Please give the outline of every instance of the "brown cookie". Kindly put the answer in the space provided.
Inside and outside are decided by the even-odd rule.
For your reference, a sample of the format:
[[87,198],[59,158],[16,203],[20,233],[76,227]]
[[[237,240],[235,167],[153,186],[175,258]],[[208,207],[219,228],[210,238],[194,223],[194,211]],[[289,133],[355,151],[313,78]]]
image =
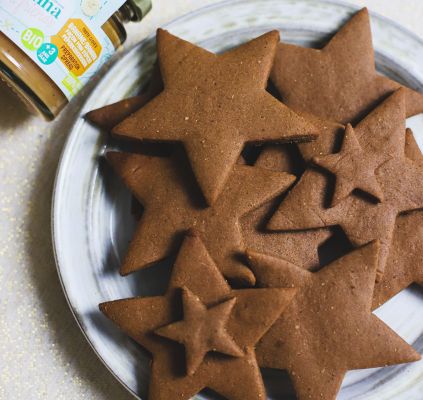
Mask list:
[[286,141],[315,139],[319,132],[311,123],[296,114],[268,93],[265,89],[279,38],[278,31],[272,31],[237,48],[220,55],[214,54],[159,29],[157,33],[158,56],[164,84],[164,91],[145,106],[116,126],[112,132],[120,136],[150,141],[166,141],[183,143],[198,183],[209,205],[214,203],[223,189],[233,167],[237,161],[246,142]]
[[180,245],[183,234],[190,228],[195,228],[199,233],[212,257],[226,277],[243,284],[254,284],[254,277],[250,270],[245,266],[240,258],[240,254],[244,252],[239,220],[243,215],[267,202],[287,189],[296,178],[292,175],[249,166],[235,165],[223,191],[212,207],[206,207],[184,155],[176,151],[171,158],[150,157],[144,155],[112,152],[107,154],[107,158],[116,171],[144,207],[144,211],[120,271],[124,275],[146,267],[175,253]]
[[[381,242],[378,273],[383,273],[392,239],[396,218],[399,213],[421,208],[423,204],[423,188],[421,184],[422,168],[404,156],[405,109],[404,94],[402,89],[390,97],[356,126],[354,131],[361,146],[369,154],[373,154],[375,165],[380,165],[376,171],[376,178],[383,192],[384,202],[376,202],[355,192],[337,205],[331,208],[327,198],[329,183],[327,176],[314,169],[307,170],[298,183],[288,195],[270,221],[267,228],[274,230],[308,229],[336,225],[340,225],[355,246],[359,246],[378,238]],[[351,180],[361,179],[352,172],[350,176]]]
[[420,355],[371,312],[371,306],[379,247],[377,241],[357,249],[315,273],[307,271],[284,260],[250,251],[248,253],[250,263],[260,287],[296,287],[298,291],[292,302],[278,320],[255,347],[259,366],[287,370],[299,400],[330,400],[335,399],[347,370],[379,367],[420,360]]
[[384,200],[383,192],[379,183],[376,177],[376,171],[386,159],[381,158],[374,152],[372,148],[362,148],[351,125],[348,124],[345,131],[341,150],[337,153],[313,158],[313,162],[318,165],[334,174],[336,178],[336,184],[332,202],[332,207],[336,205],[347,198],[354,190],[359,189],[368,194],[372,195],[380,201]]
[[[407,214],[398,216],[395,227],[395,231],[383,277],[375,286],[373,304],[373,308],[376,308],[383,304],[395,295],[413,283],[423,286],[423,211],[415,211]],[[415,140],[411,130],[407,128],[405,147],[405,155],[423,168],[423,156]]]
[[237,400],[254,400],[266,398],[265,390],[255,357],[254,346],[280,315],[290,302],[295,294],[295,289],[262,289],[232,290],[220,273],[198,236],[190,235],[184,241],[174,267],[168,290],[164,296],[125,299],[100,304],[101,311],[131,337],[149,351],[153,357],[148,399],[152,400],[189,399],[204,388],[210,388],[228,399]]
[[[310,113],[322,119],[336,121],[343,124],[354,123],[361,119],[396,90],[400,88],[400,84],[377,73],[375,67],[374,52],[368,10],[364,8],[351,18],[347,24],[342,27],[322,49],[310,49],[283,43],[279,45],[271,75],[271,79],[286,104],[294,110]],[[406,88],[406,102],[407,116],[411,116],[423,111],[423,95],[417,92]]]
[[89,112],[85,116],[91,123],[107,131],[111,131],[118,124],[145,105],[149,101],[160,93],[163,89],[163,84],[158,66],[155,66],[149,83],[146,90],[137,96],[127,98],[112,104],[107,105]]
[[[289,232],[270,232],[265,229],[268,219],[274,211],[281,200],[277,198],[244,216],[241,221],[243,238],[245,247],[286,259],[295,264],[308,269],[313,269],[319,266],[319,260],[318,249],[320,245],[328,239],[331,233],[328,229],[322,229],[309,231]],[[297,159],[297,155],[290,145],[269,145],[264,147],[255,164],[256,167],[269,169],[271,170],[288,172],[293,174],[298,172],[301,161]]]

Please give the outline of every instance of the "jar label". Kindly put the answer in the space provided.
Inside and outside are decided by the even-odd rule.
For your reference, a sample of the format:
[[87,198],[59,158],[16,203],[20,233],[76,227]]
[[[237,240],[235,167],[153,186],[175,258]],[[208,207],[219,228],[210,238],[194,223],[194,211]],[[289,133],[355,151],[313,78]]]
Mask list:
[[102,27],[126,0],[0,0],[0,30],[33,60],[57,85],[63,92],[68,99],[72,98],[96,72],[114,53],[115,47]]

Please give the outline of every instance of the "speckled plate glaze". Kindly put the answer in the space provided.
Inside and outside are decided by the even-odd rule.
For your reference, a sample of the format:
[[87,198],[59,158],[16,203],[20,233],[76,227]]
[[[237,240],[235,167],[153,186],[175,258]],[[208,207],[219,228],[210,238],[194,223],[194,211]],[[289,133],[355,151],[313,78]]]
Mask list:
[[[118,100],[135,93],[148,77],[155,58],[155,44],[153,36],[139,44],[116,62],[89,97],[73,127],[62,156],[55,187],[53,211],[53,236],[58,269],[66,297],[82,331],[102,361],[127,389],[140,399],[146,399],[146,390],[149,378],[149,358],[141,348],[123,334],[100,314],[97,307],[100,302],[139,295],[150,295],[164,292],[170,269],[168,265],[163,265],[123,278],[118,275],[118,267],[134,228],[135,223],[130,211],[131,196],[100,157],[107,146],[117,146],[107,142],[106,135],[88,124],[82,117],[87,111]],[[284,41],[307,46],[319,41],[332,33],[357,9],[347,4],[331,1],[299,0],[248,0],[219,3],[180,18],[166,26],[171,32],[216,52],[235,46],[271,29],[279,29]],[[423,42],[396,24],[373,14],[372,25],[378,70],[423,92]],[[384,400],[388,399],[421,400],[423,396],[423,361],[407,366],[349,372],[345,380],[338,399]],[[387,323],[419,351],[423,353],[423,290],[411,288],[404,291],[375,313]],[[287,398],[278,387],[276,375],[269,374],[266,379],[270,399]],[[409,120],[409,126],[414,129],[419,142],[423,145],[423,116],[418,116]],[[206,391],[195,398],[201,399],[216,398]]]

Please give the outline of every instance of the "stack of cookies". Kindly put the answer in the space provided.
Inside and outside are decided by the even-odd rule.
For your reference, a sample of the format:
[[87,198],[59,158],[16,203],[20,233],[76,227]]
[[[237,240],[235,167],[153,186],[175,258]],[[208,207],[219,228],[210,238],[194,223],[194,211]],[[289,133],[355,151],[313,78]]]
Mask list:
[[371,312],[414,282],[423,285],[423,207],[423,158],[411,132],[406,126],[406,118],[423,111],[423,95],[376,73],[368,12],[363,8],[320,50],[280,43],[279,33],[274,30],[219,56],[159,29],[157,33],[158,66],[145,93],[88,113],[88,120],[130,144],[133,153],[109,151],[106,158],[143,207],[138,226],[119,272],[124,276],[167,259],[175,259],[168,289],[164,296],[133,298],[102,303],[99,309],[152,355],[149,400],[187,400],[206,387],[230,400],[266,399],[260,367],[287,370],[298,399],[335,400],[347,370],[389,366],[421,359],[418,353]]

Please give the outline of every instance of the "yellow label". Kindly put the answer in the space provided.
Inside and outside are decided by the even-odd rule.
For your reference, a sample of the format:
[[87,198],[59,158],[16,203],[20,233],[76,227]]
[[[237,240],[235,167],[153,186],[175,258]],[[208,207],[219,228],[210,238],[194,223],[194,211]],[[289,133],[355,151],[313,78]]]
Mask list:
[[62,81],[63,84],[68,90],[71,95],[75,95],[82,87],[82,84],[78,78],[71,71]]
[[52,37],[52,43],[58,47],[59,54],[58,57],[68,70],[76,77],[83,75],[87,70],[97,59],[101,53],[102,47],[100,43],[85,23],[80,19],[69,19],[66,23],[56,35]]

